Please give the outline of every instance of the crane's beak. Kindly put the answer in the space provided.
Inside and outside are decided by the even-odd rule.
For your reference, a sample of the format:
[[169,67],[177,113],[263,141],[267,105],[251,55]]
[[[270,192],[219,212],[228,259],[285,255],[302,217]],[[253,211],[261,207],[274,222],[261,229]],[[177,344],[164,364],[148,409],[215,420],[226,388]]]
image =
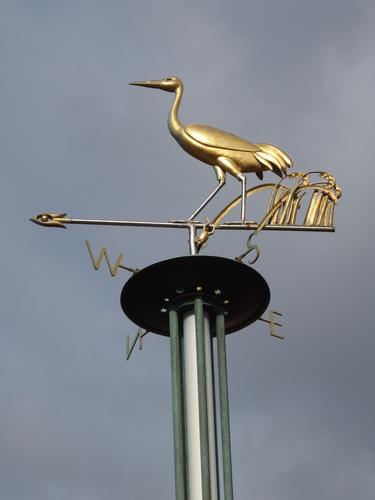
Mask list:
[[151,81],[144,81],[129,83],[129,85],[139,86],[152,88],[163,89],[163,81],[161,80],[153,80]]

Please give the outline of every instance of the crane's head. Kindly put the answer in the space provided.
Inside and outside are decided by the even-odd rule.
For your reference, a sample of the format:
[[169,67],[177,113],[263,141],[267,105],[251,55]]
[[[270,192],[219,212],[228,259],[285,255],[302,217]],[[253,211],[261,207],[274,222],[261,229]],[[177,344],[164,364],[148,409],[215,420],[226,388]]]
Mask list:
[[176,92],[176,90],[183,87],[183,83],[181,79],[175,76],[171,76],[161,80],[142,81],[130,83],[130,85],[140,86],[160,89],[169,92]]

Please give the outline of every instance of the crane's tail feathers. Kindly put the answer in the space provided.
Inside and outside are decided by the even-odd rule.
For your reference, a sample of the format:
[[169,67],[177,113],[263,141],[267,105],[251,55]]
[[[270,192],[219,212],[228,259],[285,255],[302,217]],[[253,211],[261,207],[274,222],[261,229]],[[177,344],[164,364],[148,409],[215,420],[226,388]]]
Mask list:
[[280,164],[277,158],[273,155],[266,153],[262,151],[263,152],[255,152],[254,154],[258,161],[264,166],[268,169],[272,171],[276,174],[282,177],[286,174],[286,169],[284,165],[280,165]]
[[276,160],[270,155],[266,153],[262,152],[255,152],[254,154],[257,160],[264,166],[271,171],[280,170],[278,163],[277,165],[277,160]]
[[272,163],[274,165],[281,169],[285,167],[285,163],[283,159],[278,155],[272,152],[268,151],[262,151],[258,153],[258,155]]
[[268,144],[264,144],[266,145],[261,145],[263,150],[263,146],[272,151],[284,160],[288,167],[292,167],[293,165],[293,163],[291,159],[287,154],[280,149],[275,146]]
[[258,160],[258,161],[268,168],[281,177],[285,176],[287,173],[287,169],[293,165],[292,160],[282,151],[278,148],[274,146],[267,144],[259,144],[261,151],[253,153]]

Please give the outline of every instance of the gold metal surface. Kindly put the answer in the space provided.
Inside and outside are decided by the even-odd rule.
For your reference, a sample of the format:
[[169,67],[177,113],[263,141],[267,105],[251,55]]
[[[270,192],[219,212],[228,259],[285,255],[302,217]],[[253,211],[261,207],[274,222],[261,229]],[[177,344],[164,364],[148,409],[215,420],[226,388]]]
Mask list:
[[246,251],[237,257],[235,257],[235,260],[239,262],[243,262],[244,257],[245,257],[250,253],[254,251],[256,253],[255,254],[252,260],[248,261],[248,264],[251,265],[255,263],[258,259],[260,255],[260,249],[257,245],[253,245],[251,239],[252,241],[252,239],[256,233],[257,232],[254,232],[248,237],[247,242],[247,247]]
[[66,213],[43,213],[29,219],[31,221],[39,225],[52,227],[56,227],[65,228],[64,221],[66,224],[66,218],[65,220]]
[[[301,207],[302,198],[306,195],[310,195],[306,212],[302,225],[309,226],[321,226],[328,227],[333,225],[334,208],[342,194],[341,189],[337,186],[335,178],[331,174],[321,171],[314,171],[305,173],[295,172],[283,179],[274,187],[266,214],[260,223],[257,230],[258,232],[267,224],[296,225],[298,211]],[[285,182],[288,180],[294,180],[294,185],[288,188]],[[318,176],[318,180],[314,182],[311,178],[313,176]]]
[[[33,222],[44,227],[65,227],[66,224],[77,225],[90,225],[122,227],[139,227],[158,228],[181,229],[190,229],[192,225],[195,229],[205,229],[212,233],[215,230],[254,230],[258,229],[258,223],[253,221],[244,223],[238,222],[227,222],[215,225],[207,218],[205,223],[198,221],[142,221],[130,220],[108,219],[93,219],[73,218],[61,217],[57,220],[58,224],[36,220],[40,215],[29,219]],[[267,224],[262,230],[293,231],[335,232],[334,226],[322,226],[290,225]],[[240,197],[233,201],[233,206],[239,205]],[[52,218],[54,214],[42,214]],[[262,187],[265,185],[259,185],[257,189]]]
[[[257,233],[263,229],[282,228],[295,230],[298,226],[304,229],[312,228],[316,229],[321,228],[333,229],[334,215],[334,208],[342,194],[341,188],[337,186],[335,178],[331,174],[321,171],[315,171],[306,173],[297,172],[287,175],[276,184],[261,184],[246,191],[246,198],[265,190],[270,190],[271,194],[266,214],[256,226]],[[230,203],[210,222],[206,219],[206,224],[195,240],[198,250],[207,243],[208,239],[221,224],[223,220],[241,201],[241,197],[237,197]],[[303,197],[305,202],[305,217],[299,221],[298,217],[303,210]],[[312,176],[317,176],[319,180],[313,181]],[[288,186],[291,181],[293,185]]]
[[269,311],[269,320],[263,318],[259,318],[259,321],[267,322],[270,326],[270,336],[274,337],[280,340],[285,340],[285,337],[277,334],[275,332],[275,326],[283,327],[284,326],[280,323],[275,322],[274,319],[273,315],[275,314],[279,316],[283,316],[281,315],[283,314],[276,311],[271,311],[273,310]]
[[109,258],[107,249],[104,247],[101,248],[99,256],[96,260],[92,251],[91,246],[88,240],[85,240],[85,243],[88,249],[89,253],[93,266],[95,270],[99,270],[103,257],[105,257],[111,276],[115,277],[120,267],[121,268],[130,272],[135,273],[139,271],[136,269],[130,268],[122,264],[122,254],[119,254],[113,268]]
[[[133,85],[163,90],[175,94],[168,118],[169,131],[183,149],[192,156],[213,167],[218,183],[214,189],[187,220],[151,221],[88,219],[67,218],[65,213],[43,213],[29,219],[34,223],[47,227],[65,228],[67,224],[79,224],[182,229],[187,229],[189,233],[189,253],[195,256],[217,229],[232,230],[253,230],[257,233],[262,230],[317,231],[331,232],[335,230],[333,223],[335,206],[342,193],[331,174],[322,171],[305,173],[297,172],[287,175],[287,169],[292,166],[292,161],[287,154],[275,146],[268,144],[255,144],[222,130],[204,125],[182,125],[178,116],[183,90],[182,80],[177,77],[170,77],[160,80],[134,82]],[[222,210],[210,221],[207,217],[205,224],[194,219],[212,199],[225,184],[228,173],[241,182],[241,194],[237,197]],[[258,193],[270,190],[269,204],[260,222],[246,221],[245,214],[246,199]],[[246,173],[253,172],[262,180],[264,172],[270,170],[280,176],[281,180],[277,183],[264,183],[246,190]],[[112,268],[106,248],[102,249],[97,260],[88,246],[95,270],[99,267],[104,256],[113,277],[120,267],[133,272],[137,271],[122,265],[121,254]],[[241,208],[241,222],[223,222],[224,218],[239,204]],[[236,258],[241,260],[251,251],[256,250],[255,259],[259,256],[258,246],[250,245],[249,239],[246,252]]]
[[292,161],[287,154],[275,146],[268,144],[255,144],[224,131],[205,125],[184,125],[180,122],[178,114],[183,92],[183,81],[177,77],[173,76],[160,80],[146,81],[130,83],[133,85],[163,90],[174,93],[175,97],[168,118],[169,131],[183,149],[192,156],[213,167],[218,181],[218,185],[194,212],[188,220],[193,220],[224,185],[227,172],[241,182],[242,187],[241,194],[241,221],[245,223],[246,178],[245,173],[253,172],[262,180],[264,171],[271,171],[282,177],[286,175],[288,167],[292,167]]
[[136,344],[138,340],[139,342],[139,350],[143,350],[143,337],[150,331],[146,330],[141,329],[143,328],[138,328],[137,333],[131,340],[129,333],[127,336],[126,349],[126,360],[128,361],[130,358]]
[[[222,222],[223,218],[235,207],[241,202],[241,196],[235,199],[220,212],[211,222],[207,217],[205,223],[197,221],[137,221],[131,220],[97,219],[67,218],[64,214],[44,213],[31,218],[32,222],[45,227],[52,227],[65,228],[67,224],[78,225],[92,225],[159,228],[178,229],[185,229],[189,231],[189,245],[191,254],[196,254],[202,246],[206,244],[210,236],[217,230],[253,230],[257,232],[261,230],[286,231],[292,231],[335,232],[334,225],[324,225],[333,222],[333,203],[324,203],[320,199],[320,204],[316,202],[317,195],[309,210],[308,224],[283,224],[266,221],[274,214],[267,212],[266,218],[262,218],[262,225],[254,221],[242,223],[238,222]],[[247,197],[267,189],[275,188],[277,184],[263,184],[250,189],[246,193]],[[99,261],[99,266],[103,256],[108,260],[108,255],[105,247],[94,264]],[[138,271],[122,265],[120,260],[119,267],[134,272]],[[325,214],[325,217],[311,217],[313,213]],[[312,219],[320,221],[321,225],[310,224]],[[336,187],[337,199],[341,196],[341,190]],[[116,272],[116,262],[114,268],[110,267],[110,272]],[[196,236],[197,229],[201,230],[200,234]],[[281,209],[281,205],[277,205],[276,210]],[[246,252],[241,257],[245,257]]]

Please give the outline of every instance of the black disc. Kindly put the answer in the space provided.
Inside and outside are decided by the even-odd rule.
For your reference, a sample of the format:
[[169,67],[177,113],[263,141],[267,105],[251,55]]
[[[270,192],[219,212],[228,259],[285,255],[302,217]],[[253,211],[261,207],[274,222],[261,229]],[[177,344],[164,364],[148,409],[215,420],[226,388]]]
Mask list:
[[169,335],[169,309],[193,300],[197,297],[202,297],[205,303],[210,304],[218,310],[224,311],[225,317],[226,333],[231,333],[241,329],[259,319],[268,306],[270,299],[270,291],[267,283],[259,273],[247,265],[237,261],[221,257],[207,256],[185,256],[159,262],[145,268],[135,274],[126,282],[121,294],[121,306],[128,318],[137,325],[152,332],[164,335]]

